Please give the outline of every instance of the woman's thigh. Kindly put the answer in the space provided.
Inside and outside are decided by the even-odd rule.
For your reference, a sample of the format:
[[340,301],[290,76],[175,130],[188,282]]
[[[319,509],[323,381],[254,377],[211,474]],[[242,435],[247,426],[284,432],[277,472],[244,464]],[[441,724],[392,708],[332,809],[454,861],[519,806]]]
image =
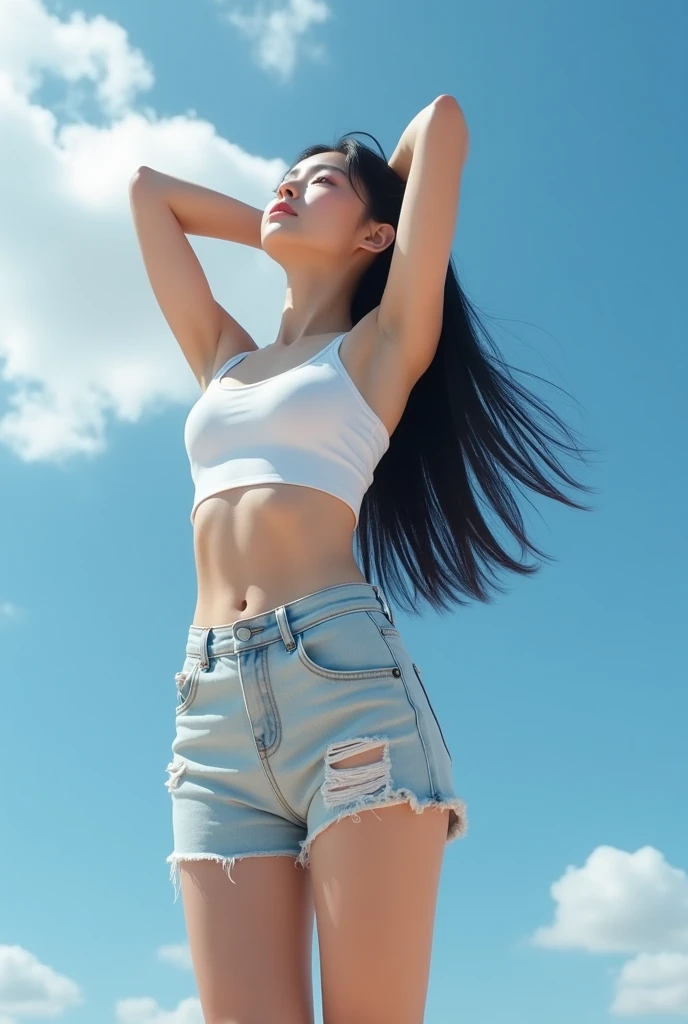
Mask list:
[[233,864],[230,879],[220,863],[209,860],[180,862],[181,891],[188,938],[205,1024],[223,1024],[235,1020],[245,1024],[264,1024],[268,1021],[278,1021],[282,1024],[313,1024],[311,975],[313,912],[309,872],[295,869],[293,857],[248,857]]
[[417,815],[406,803],[359,812],[355,819],[347,817],[325,829],[312,843],[310,867],[318,934],[325,1022],[332,1024],[422,1024],[427,993],[434,922],[442,859],[446,845],[449,810],[429,808]]

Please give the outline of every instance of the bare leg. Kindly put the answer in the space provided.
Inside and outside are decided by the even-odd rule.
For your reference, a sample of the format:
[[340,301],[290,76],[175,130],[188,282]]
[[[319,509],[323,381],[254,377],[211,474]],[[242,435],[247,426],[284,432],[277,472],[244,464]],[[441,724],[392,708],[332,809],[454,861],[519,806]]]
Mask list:
[[[430,808],[416,815],[407,803],[358,812],[359,821],[348,817],[326,828],[313,842],[310,853],[311,877],[318,932],[325,1024],[422,1024],[428,985],[433,930],[442,859],[446,843],[449,812]],[[380,759],[380,748],[337,761],[337,767],[351,767]]]
[[221,864],[212,860],[180,862],[181,891],[192,958],[205,1024],[266,1024],[269,1020],[286,1024],[313,1024],[311,975],[313,912],[309,872],[295,868],[293,857],[250,857],[236,861],[231,870],[232,882]]

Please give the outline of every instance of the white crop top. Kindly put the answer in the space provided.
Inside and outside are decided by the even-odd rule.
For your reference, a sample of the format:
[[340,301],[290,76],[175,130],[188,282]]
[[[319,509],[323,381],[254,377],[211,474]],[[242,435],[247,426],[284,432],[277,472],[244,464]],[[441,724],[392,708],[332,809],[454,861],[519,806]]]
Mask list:
[[225,386],[219,379],[248,352],[239,353],[221,367],[190,411],[185,424],[184,438],[195,489],[191,523],[200,503],[210,496],[235,487],[276,482],[316,488],[338,497],[352,508],[357,526],[362,498],[372,482],[374,470],[391,442],[385,425],[367,404],[340,359],[339,348],[346,334],[342,334],[305,362],[269,378],[254,383]]

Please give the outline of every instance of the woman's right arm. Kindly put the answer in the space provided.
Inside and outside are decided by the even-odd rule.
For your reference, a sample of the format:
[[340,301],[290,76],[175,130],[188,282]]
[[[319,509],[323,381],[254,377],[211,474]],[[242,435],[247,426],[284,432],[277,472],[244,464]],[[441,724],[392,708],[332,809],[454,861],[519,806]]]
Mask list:
[[212,375],[220,343],[225,361],[238,352],[257,347],[246,331],[214,298],[200,263],[186,235],[197,235],[231,241],[261,249],[261,224],[263,211],[215,191],[141,166],[130,180],[129,195],[133,219],[146,271],[156,299],[167,322],[203,391]]

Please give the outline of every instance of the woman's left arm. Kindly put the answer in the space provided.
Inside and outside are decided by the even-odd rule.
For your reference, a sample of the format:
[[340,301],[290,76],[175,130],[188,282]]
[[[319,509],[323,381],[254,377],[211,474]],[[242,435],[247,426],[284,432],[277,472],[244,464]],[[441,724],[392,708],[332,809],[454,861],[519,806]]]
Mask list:
[[469,141],[467,125],[460,105],[452,95],[442,94],[417,114],[405,129],[388,163],[406,182],[389,275],[378,311],[377,322],[381,333],[392,340],[416,378],[422,374],[434,357],[442,324],[444,288],[458,212],[461,175],[468,155]]

